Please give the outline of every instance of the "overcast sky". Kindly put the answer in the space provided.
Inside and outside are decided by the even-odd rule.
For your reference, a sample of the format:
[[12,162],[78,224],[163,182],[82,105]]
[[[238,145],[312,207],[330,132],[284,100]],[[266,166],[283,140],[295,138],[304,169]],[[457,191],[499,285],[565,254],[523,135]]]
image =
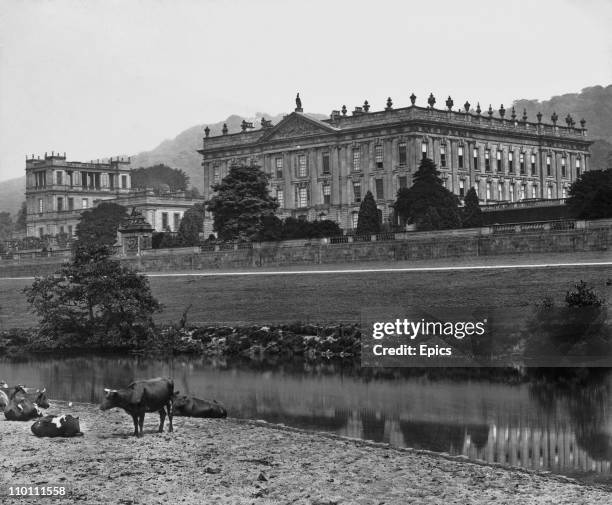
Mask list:
[[458,106],[467,100],[497,107],[519,97],[545,99],[591,86],[612,84],[612,0],[463,0],[375,1],[311,0],[302,2],[282,0],[207,1],[203,0],[27,0],[0,0],[0,180],[23,175],[26,154],[66,150],[69,160],[85,160],[149,150],[193,125],[217,122],[231,114],[252,115],[259,111],[274,114],[293,110],[295,93],[299,90],[305,112],[328,113],[344,104],[350,109],[368,99],[374,110],[382,109],[388,95],[397,107],[408,105],[411,92],[417,95],[417,104],[423,105],[432,90],[440,106],[450,93]]

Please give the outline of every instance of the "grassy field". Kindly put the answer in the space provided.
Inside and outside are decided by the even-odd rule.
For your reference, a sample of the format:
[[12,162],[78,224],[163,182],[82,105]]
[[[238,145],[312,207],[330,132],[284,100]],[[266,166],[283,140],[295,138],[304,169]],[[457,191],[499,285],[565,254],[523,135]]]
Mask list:
[[[156,317],[160,322],[177,321],[186,307],[192,304],[188,314],[189,323],[234,324],[254,323],[265,324],[300,321],[318,323],[359,321],[362,309],[370,307],[387,307],[522,306],[531,305],[548,295],[559,302],[576,281],[585,280],[609,301],[612,297],[612,286],[606,286],[606,280],[612,277],[612,268],[608,266],[540,267],[525,269],[469,270],[434,272],[375,272],[244,276],[238,275],[205,277],[191,276],[151,277],[150,282],[154,293],[164,305],[164,311]],[[21,290],[33,281],[26,279],[0,279],[0,328],[34,326],[37,318],[29,311]],[[402,266],[395,263],[388,266]]]

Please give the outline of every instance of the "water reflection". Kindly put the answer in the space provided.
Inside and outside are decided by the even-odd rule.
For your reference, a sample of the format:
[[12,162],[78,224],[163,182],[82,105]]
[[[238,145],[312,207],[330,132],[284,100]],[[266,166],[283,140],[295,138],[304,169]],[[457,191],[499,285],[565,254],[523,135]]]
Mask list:
[[418,377],[405,370],[359,371],[354,367],[340,368],[329,365],[249,365],[181,358],[167,361],[140,358],[103,356],[16,361],[0,360],[0,378],[10,383],[23,383],[34,386],[46,385],[50,397],[75,401],[101,402],[103,387],[122,387],[133,379],[164,375],[174,377],[177,390],[205,398],[215,398],[227,405],[229,416],[265,420],[311,430],[323,430],[347,436],[389,443],[396,446],[424,449],[509,465],[550,471],[612,483],[612,403],[610,375],[601,373],[569,381],[538,375],[529,376],[529,382],[518,382],[511,372],[508,377],[514,384],[502,383],[481,377],[477,380],[449,378],[444,370]]

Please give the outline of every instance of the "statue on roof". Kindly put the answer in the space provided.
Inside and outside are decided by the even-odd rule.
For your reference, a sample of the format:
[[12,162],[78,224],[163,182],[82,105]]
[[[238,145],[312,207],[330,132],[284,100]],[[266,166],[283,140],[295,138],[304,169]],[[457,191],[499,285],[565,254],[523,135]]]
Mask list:
[[302,106],[302,102],[300,98],[299,92],[298,92],[295,100],[296,106],[295,111],[297,112],[301,112],[303,111]]

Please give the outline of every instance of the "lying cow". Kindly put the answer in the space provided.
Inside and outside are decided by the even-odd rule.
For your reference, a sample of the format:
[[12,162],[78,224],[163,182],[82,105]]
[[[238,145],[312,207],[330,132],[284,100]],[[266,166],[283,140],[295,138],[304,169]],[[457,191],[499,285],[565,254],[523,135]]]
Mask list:
[[10,394],[8,404],[4,411],[5,419],[13,421],[27,421],[42,416],[41,408],[49,408],[49,403],[44,390],[37,390],[34,402],[30,399],[25,389],[21,386],[16,386]]
[[179,416],[205,418],[223,418],[227,417],[227,411],[223,406],[214,400],[213,401],[209,401],[183,395],[179,396],[176,392],[173,403],[173,407],[174,415]]
[[7,394],[4,391],[0,390],[0,411],[4,411],[6,407],[7,407],[9,403],[9,399]]
[[168,432],[173,432],[172,419],[172,402],[174,395],[174,384],[171,379],[163,378],[156,378],[132,382],[126,389],[116,390],[104,389],[105,398],[99,409],[104,411],[116,407],[123,409],[132,416],[134,427],[134,436],[142,436],[145,412],[158,412],[160,416],[159,432],[162,432],[167,411],[169,422]]
[[32,432],[38,437],[70,437],[81,436],[84,434],[80,431],[79,418],[68,415],[58,416],[48,415],[34,423],[31,427]]

